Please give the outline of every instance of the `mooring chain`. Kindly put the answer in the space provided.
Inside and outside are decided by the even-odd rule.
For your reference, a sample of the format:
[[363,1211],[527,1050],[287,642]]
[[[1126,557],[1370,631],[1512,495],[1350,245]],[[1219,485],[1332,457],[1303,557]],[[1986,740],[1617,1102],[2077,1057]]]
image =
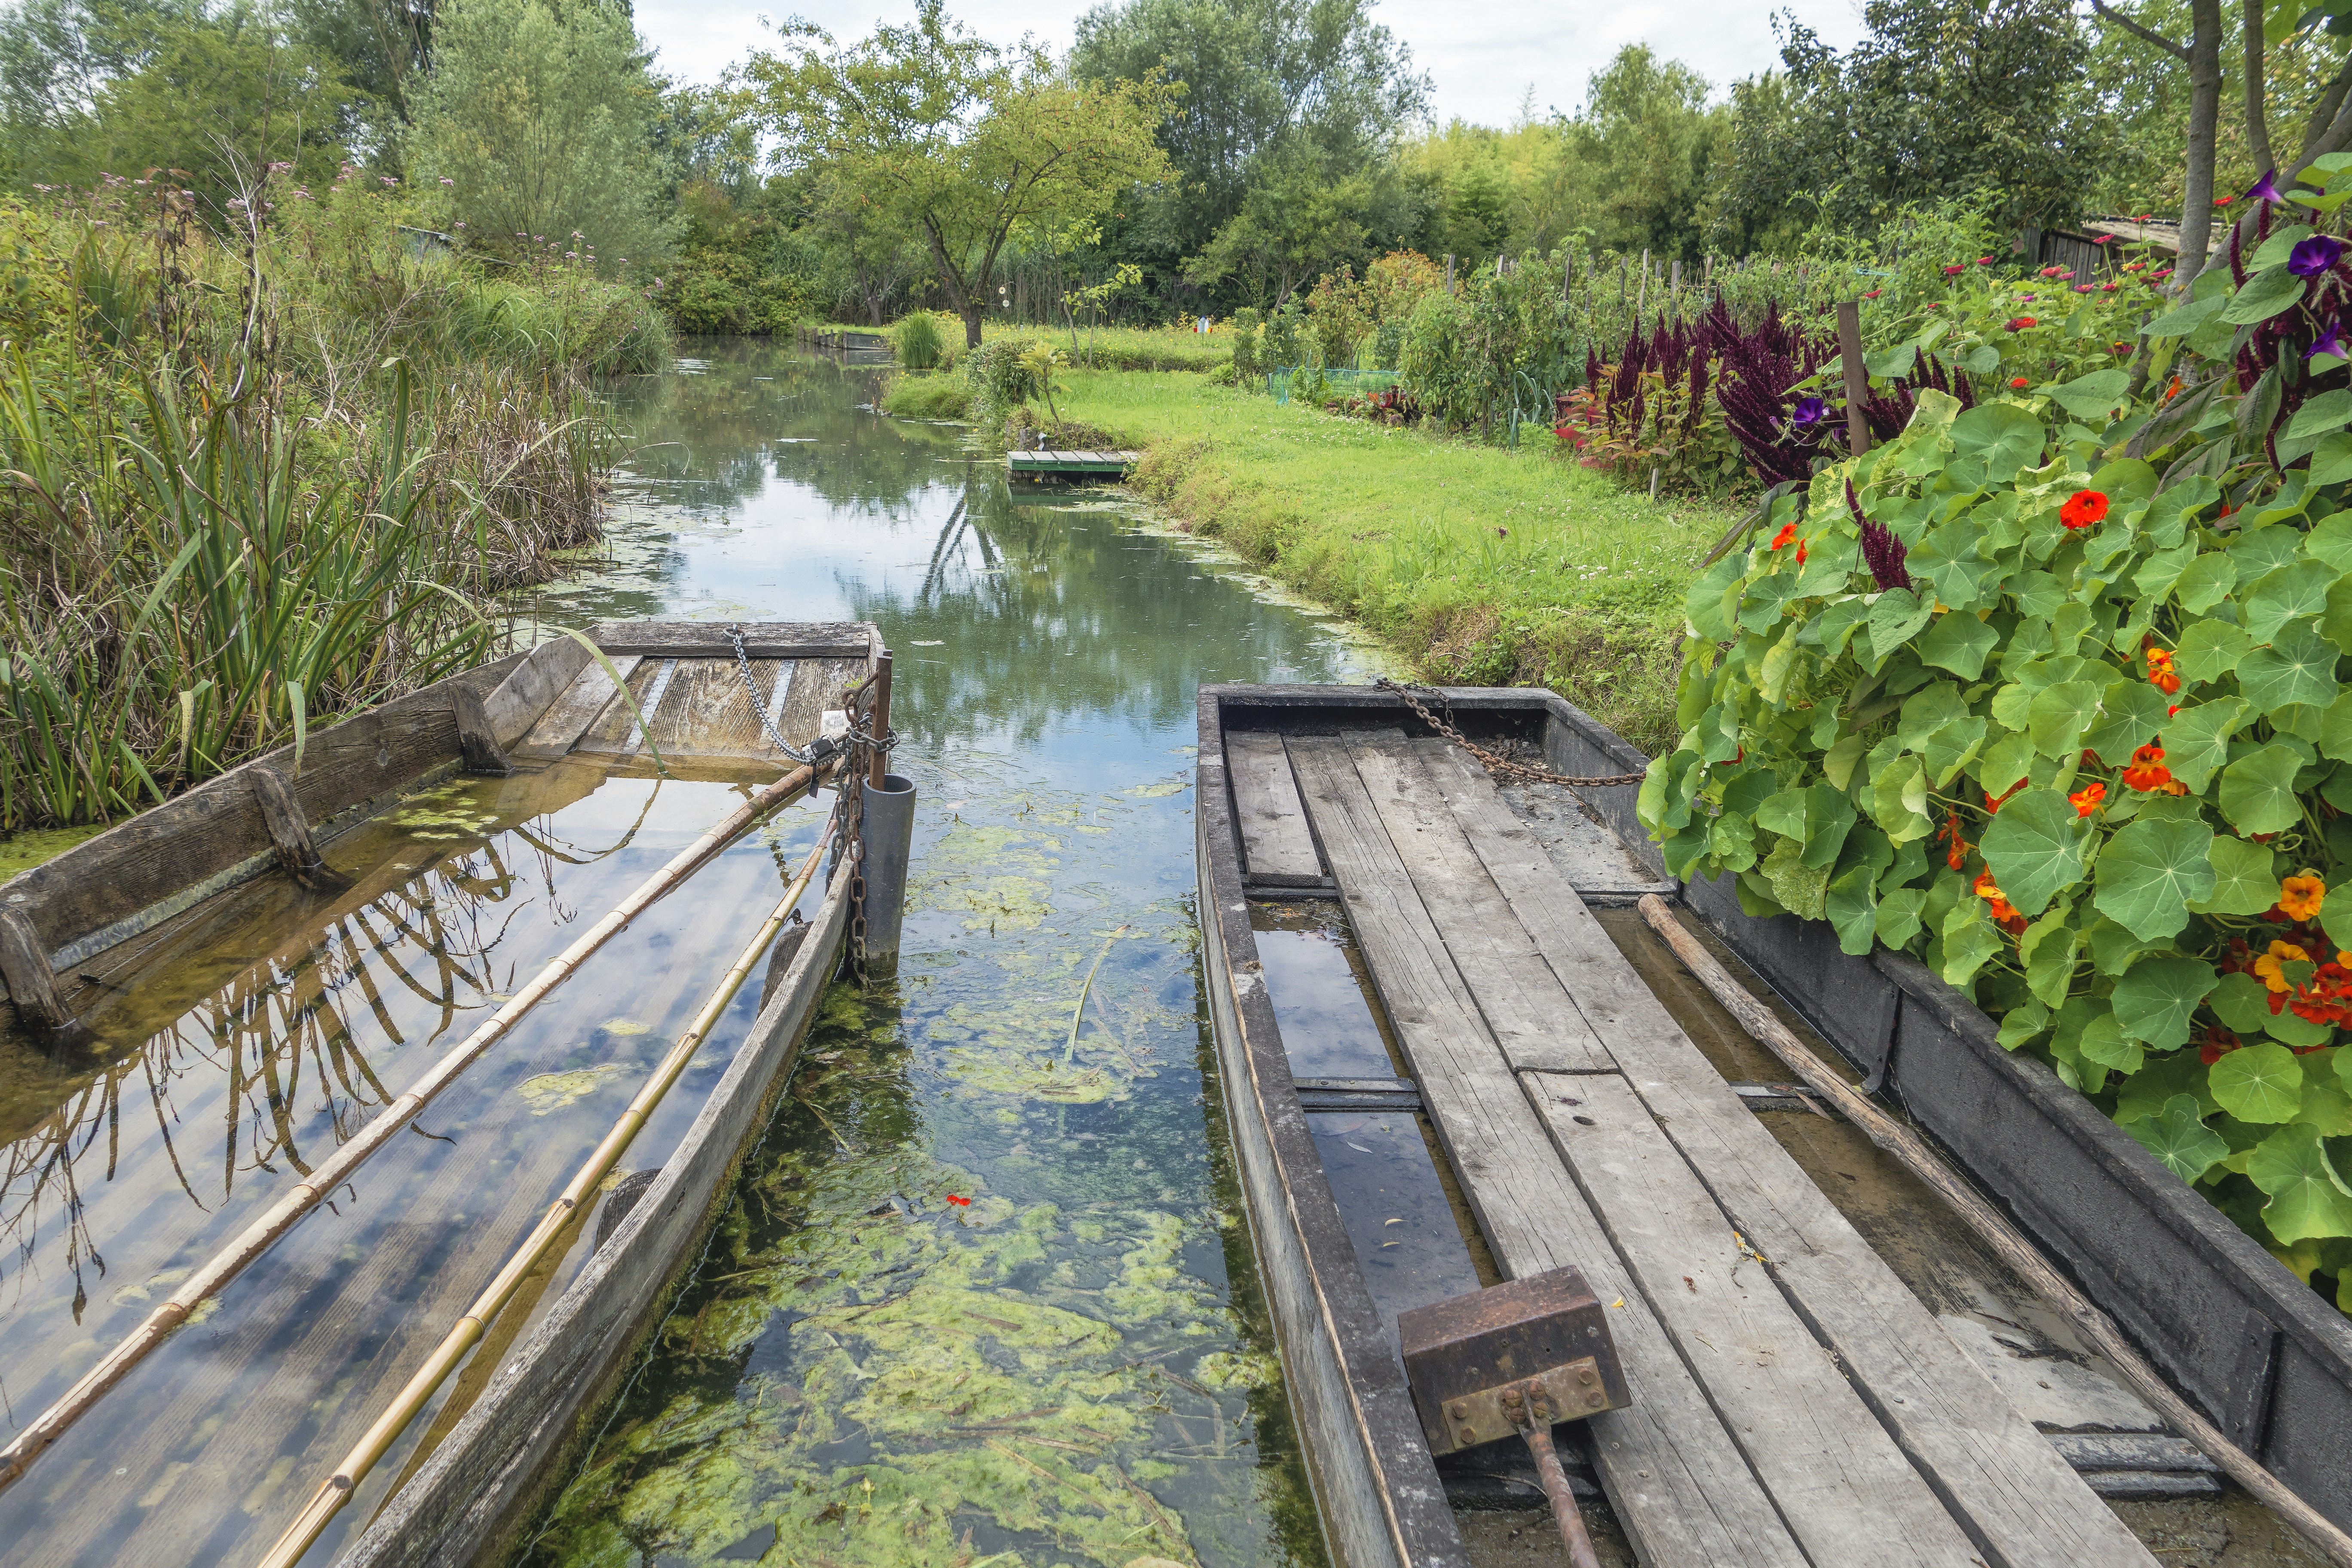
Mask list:
[[1645,775],[1641,772],[1610,776],[1570,776],[1508,761],[1472,742],[1454,725],[1436,717],[1413,693],[1413,689],[1384,677],[1376,681],[1377,688],[1397,694],[1427,725],[1478,759],[1488,770],[1512,775],[1529,782],[1580,787],[1605,787],[1638,784]]
[[[747,695],[769,742],[794,763],[807,764],[823,760],[822,756],[813,755],[793,746],[782,735],[756,686],[740,626],[731,626],[725,629],[731,644]],[[785,672],[780,668],[777,679],[780,682],[785,679]]]

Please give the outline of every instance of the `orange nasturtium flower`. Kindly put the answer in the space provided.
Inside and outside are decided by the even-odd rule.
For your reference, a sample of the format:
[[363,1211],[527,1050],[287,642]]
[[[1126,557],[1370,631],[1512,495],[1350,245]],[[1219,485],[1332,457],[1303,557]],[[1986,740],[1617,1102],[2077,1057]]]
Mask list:
[[2280,910],[2294,921],[2308,921],[2318,916],[2326,890],[2325,881],[2317,875],[2306,874],[2284,878],[2277,902]]
[[1797,534],[1796,525],[1792,523],[1784,524],[1769,547],[1772,551],[1778,552],[1795,539]]
[[1807,557],[1807,542],[1801,540],[1798,544],[1795,559],[1797,563],[1801,567],[1805,563]]
[[2254,960],[2253,973],[2272,994],[2284,994],[2293,988],[2284,973],[2284,964],[2292,962],[2309,962],[2309,954],[2302,947],[2282,941],[2273,940],[2269,945],[2267,953]]
[[2094,782],[2080,790],[2067,795],[2068,803],[2075,807],[2080,817],[2088,817],[2101,805],[2106,792],[2106,785],[2102,782]]
[[2021,779],[2007,791],[1997,798],[1989,792],[1983,792],[1988,813],[1997,813],[2000,805],[2025,787],[2027,781]]
[[2137,791],[2183,794],[2186,789],[2175,781],[2164,763],[2165,751],[2159,744],[2150,743],[2137,748],[2132,755],[2131,763],[2123,770],[2122,780],[2126,785]]
[[2093,490],[2077,491],[2060,508],[2060,519],[2063,527],[2069,530],[2077,530],[2095,524],[2105,519],[2109,510],[2109,499],[2105,493]]
[[1979,873],[1973,885],[1973,891],[1987,902],[1991,919],[2013,933],[2023,931],[2027,923],[2022,916],[2002,895],[1995,883],[1990,869]]
[[1948,867],[1956,871],[1963,869],[1969,847],[1961,836],[1961,820],[1956,811],[1948,814],[1947,825],[1937,836],[1948,838],[1949,845],[1947,858]]
[[2148,680],[2168,697],[2180,691],[2182,681],[2175,668],[2175,657],[2170,651],[2152,647],[2145,650]]

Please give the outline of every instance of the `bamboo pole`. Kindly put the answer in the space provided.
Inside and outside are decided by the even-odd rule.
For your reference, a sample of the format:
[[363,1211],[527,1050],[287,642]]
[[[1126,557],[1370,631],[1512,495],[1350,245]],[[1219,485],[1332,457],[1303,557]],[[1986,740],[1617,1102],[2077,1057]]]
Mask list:
[[838,817],[833,817],[782,899],[616,1122],[491,1281],[297,1516],[263,1560],[262,1568],[293,1568],[487,1330],[593,1194],[687,1067],[805,892],[832,838]]
[[2118,1367],[2136,1392],[2236,1481],[2286,1521],[2339,1568],[2352,1568],[2352,1539],[2205,1419],[2141,1354],[2109,1317],[2079,1291],[2004,1215],[1950,1169],[1915,1131],[1902,1124],[1828,1067],[1764,1005],[1734,979],[1656,895],[1644,895],[1639,902],[1642,914],[1686,966],[1754,1038],[1770,1049],[1877,1145],[1918,1176],[2007,1264]]
[[192,1275],[98,1363],[0,1451],[0,1488],[14,1482],[46,1447],[157,1346],[205,1300],[217,1292],[345,1181],[362,1162],[403,1128],[463,1070],[508,1033],[519,1020],[633,920],[762,817],[807,790],[814,774],[805,764],[760,790],[660,869],[542,969],[537,976],[362,1130]]

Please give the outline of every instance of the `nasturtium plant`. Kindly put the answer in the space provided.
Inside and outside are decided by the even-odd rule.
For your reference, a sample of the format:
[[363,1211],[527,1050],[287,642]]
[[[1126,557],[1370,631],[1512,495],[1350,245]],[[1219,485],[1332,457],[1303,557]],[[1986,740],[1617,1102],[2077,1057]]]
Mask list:
[[[1908,390],[1914,411],[1898,435],[1780,492],[1745,546],[1709,564],[1688,591],[1677,746],[1650,766],[1638,807],[1675,876],[1730,877],[1746,910],[1828,921],[1848,953],[1885,946],[1913,953],[1996,1018],[2004,1047],[2032,1052],[2298,1273],[2352,1310],[2352,251],[2338,236],[2352,154],[2335,154],[2285,198],[2250,192],[2251,215],[2184,298],[2163,300],[2129,271],[2116,289],[2034,279],[1962,308],[1924,309],[1905,348],[1870,355],[1874,374],[1934,352],[1976,378]],[[2146,325],[2134,331],[2111,295],[2136,289]]]

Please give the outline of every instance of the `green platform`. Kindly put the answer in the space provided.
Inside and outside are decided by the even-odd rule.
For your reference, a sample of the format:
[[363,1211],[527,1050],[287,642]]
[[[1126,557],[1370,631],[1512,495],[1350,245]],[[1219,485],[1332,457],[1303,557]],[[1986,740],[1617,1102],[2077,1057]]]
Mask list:
[[1139,454],[1132,451],[1083,451],[1043,450],[1039,451],[1013,451],[1007,454],[1008,471],[1013,478],[1122,478],[1138,459]]

